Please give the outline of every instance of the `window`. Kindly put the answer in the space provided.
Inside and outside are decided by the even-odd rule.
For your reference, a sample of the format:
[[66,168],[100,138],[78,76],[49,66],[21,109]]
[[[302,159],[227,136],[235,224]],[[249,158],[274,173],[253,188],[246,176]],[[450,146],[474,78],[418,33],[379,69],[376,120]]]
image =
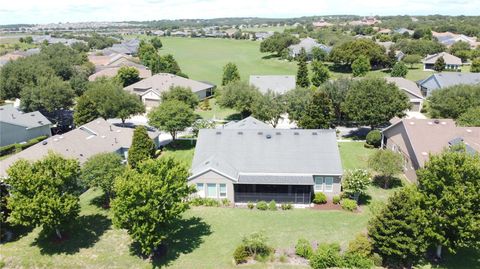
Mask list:
[[197,183],[196,185],[197,193],[201,196],[203,197],[204,195],[204,184],[202,183]]
[[207,197],[213,198],[217,198],[217,188],[216,184],[209,184],[211,183],[207,184]]
[[226,184],[219,184],[219,189],[220,189],[219,193],[219,197],[222,198],[226,198],[227,196],[227,191]]
[[333,177],[325,177],[325,192],[332,192],[333,190]]
[[314,190],[317,191],[323,191],[323,177],[314,176],[316,177],[314,177],[315,183]]

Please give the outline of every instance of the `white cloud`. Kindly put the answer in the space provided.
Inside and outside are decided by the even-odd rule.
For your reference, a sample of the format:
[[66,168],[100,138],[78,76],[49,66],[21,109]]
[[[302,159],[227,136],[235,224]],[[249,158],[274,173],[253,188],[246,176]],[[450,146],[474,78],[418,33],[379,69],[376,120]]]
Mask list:
[[420,15],[424,14],[471,15],[480,15],[480,0],[398,0],[394,1],[384,0],[259,0],[124,0],[18,0],[16,1],[4,1],[0,7],[0,24],[65,22],[94,21],[154,20],[167,19],[198,18],[237,17],[288,17],[318,15],[345,14],[368,15],[400,15],[405,14]]

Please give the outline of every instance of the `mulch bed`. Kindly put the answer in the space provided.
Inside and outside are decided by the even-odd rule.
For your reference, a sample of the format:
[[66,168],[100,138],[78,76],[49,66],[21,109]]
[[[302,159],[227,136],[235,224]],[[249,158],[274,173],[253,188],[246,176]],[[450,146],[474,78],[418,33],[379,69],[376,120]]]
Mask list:
[[340,204],[335,204],[331,202],[327,202],[326,204],[314,204],[314,206],[310,208],[312,209],[317,210],[342,210],[342,209]]

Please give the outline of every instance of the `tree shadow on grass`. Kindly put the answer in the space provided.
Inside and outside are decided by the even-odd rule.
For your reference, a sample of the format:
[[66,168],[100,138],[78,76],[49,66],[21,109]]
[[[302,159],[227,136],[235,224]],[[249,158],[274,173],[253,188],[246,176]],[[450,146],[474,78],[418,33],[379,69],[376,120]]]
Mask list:
[[195,140],[175,140],[165,146],[165,149],[169,151],[185,150],[189,150],[190,149],[195,148],[196,142]]
[[233,113],[235,114],[228,115],[225,119],[225,120],[230,121],[238,121],[243,119],[242,115],[240,114],[242,113]]
[[[190,253],[197,248],[204,242],[203,237],[212,234],[210,226],[198,217],[193,217],[186,219],[182,219],[176,222],[173,228],[173,232],[163,245],[161,245],[157,251],[152,261],[153,267],[156,268],[167,267],[181,255]],[[131,252],[139,256],[141,256],[140,248],[138,244],[134,243],[131,246]]]
[[109,200],[105,194],[105,193],[102,192],[102,194],[93,198],[90,202],[90,205],[93,205],[99,208],[104,209],[109,209],[110,207]]
[[370,128],[366,127],[357,127],[359,128],[350,131],[346,134],[343,136],[346,138],[350,138],[353,140],[365,140],[367,135],[370,131]]
[[0,244],[9,242],[13,242],[18,240],[32,232],[33,228],[34,227],[30,227],[18,225],[11,225],[7,224],[0,227],[1,230],[0,233],[1,234],[0,239]]
[[277,54],[271,54],[269,55],[264,56],[261,58],[266,60],[267,59],[277,58],[281,57]]
[[367,194],[361,194],[359,197],[358,201],[358,205],[368,205],[370,204],[372,199],[371,195]]
[[[391,189],[404,186],[400,178],[396,177],[387,178],[387,177],[379,175],[375,175],[373,179],[373,185],[383,189]],[[388,184],[386,188],[385,186],[385,181],[388,179]]]
[[99,239],[102,234],[112,225],[111,220],[105,216],[100,214],[93,214],[95,215],[80,216],[62,233],[63,237],[63,240],[58,240],[54,234],[46,231],[42,230],[39,235],[32,244],[37,246],[40,248],[41,254],[46,255],[61,254],[59,253],[69,254],[73,254],[79,251],[80,249],[92,247]]

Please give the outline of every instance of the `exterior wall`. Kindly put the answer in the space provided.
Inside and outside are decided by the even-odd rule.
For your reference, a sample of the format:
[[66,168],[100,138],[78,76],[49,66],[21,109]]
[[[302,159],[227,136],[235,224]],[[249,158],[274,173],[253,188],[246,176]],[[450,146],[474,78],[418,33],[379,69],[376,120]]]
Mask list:
[[0,122],[0,146],[4,146],[17,143],[24,142],[37,137],[45,135],[50,137],[51,135],[50,125],[46,125],[34,128],[28,129],[22,126],[20,126],[3,122]]
[[410,143],[406,132],[402,124],[398,124],[384,133],[386,140],[385,148],[398,152],[402,154],[404,158],[404,171],[405,175],[409,181],[413,182],[417,182],[416,170],[420,168],[416,161],[413,149]]
[[199,100],[203,100],[208,97],[212,96],[214,91],[214,87],[213,87],[211,88],[210,88],[195,92],[196,95],[198,96]]
[[207,183],[217,184],[217,197],[216,199],[222,199],[224,198],[220,198],[218,193],[219,189],[219,185],[218,184],[226,184],[227,192],[226,198],[230,200],[232,202],[234,202],[234,191],[233,184],[232,180],[229,179],[215,172],[211,171],[210,171],[191,179],[188,183],[191,185],[195,185],[198,183],[204,183],[204,192],[202,193],[198,193],[194,194],[194,195],[202,197],[206,197]]
[[[341,178],[340,176],[330,176],[332,177],[333,177],[333,186],[332,191],[325,191],[325,181],[322,185],[321,190],[317,189],[316,188],[314,184],[314,192],[323,192],[327,197],[331,198],[336,195],[338,195],[340,194],[342,189],[341,186]],[[331,177],[329,176],[327,176],[317,175],[315,176],[326,177]]]

